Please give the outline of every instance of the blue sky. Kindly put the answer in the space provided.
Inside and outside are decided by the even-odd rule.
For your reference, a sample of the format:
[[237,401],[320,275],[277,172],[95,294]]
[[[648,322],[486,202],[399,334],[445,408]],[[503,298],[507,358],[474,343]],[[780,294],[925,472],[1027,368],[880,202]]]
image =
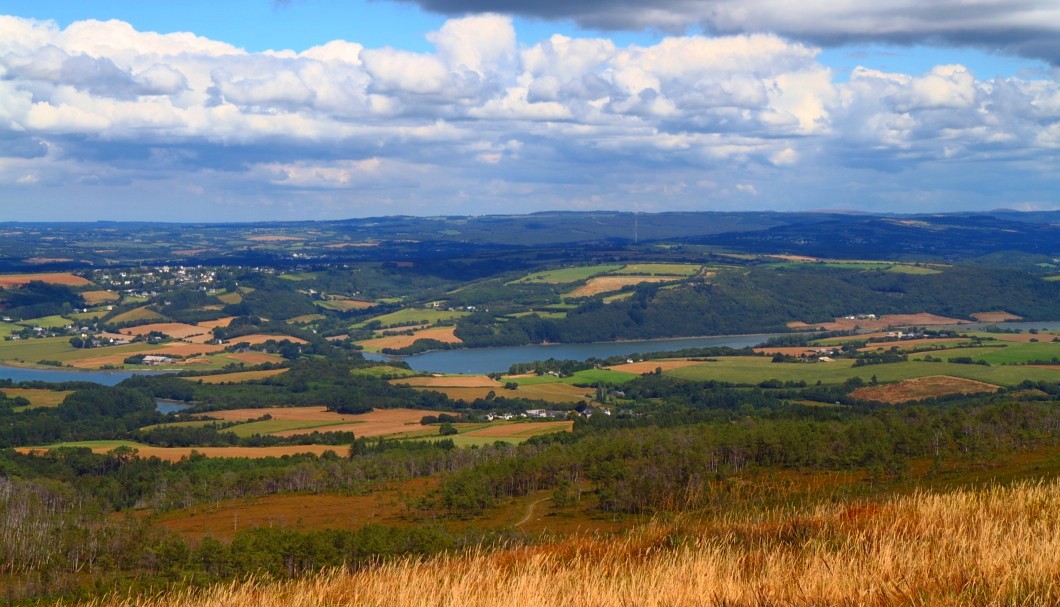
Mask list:
[[1060,10],[1053,2],[982,0],[974,14],[959,0],[925,3],[806,0],[795,9],[784,0],[587,0],[581,3],[508,0],[506,14],[482,13],[483,0],[351,0],[117,1],[69,2],[8,0],[0,5],[0,30],[0,209],[8,220],[210,220],[315,219],[392,214],[484,214],[556,209],[700,210],[824,208],[906,212],[1060,207]]

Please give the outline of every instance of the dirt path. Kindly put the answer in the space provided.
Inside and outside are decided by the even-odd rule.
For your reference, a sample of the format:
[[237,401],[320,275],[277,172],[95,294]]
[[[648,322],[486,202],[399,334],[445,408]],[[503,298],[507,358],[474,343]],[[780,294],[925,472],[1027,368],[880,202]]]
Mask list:
[[514,527],[518,527],[528,522],[531,518],[533,514],[535,506],[545,501],[550,498],[542,498],[533,502],[528,506],[527,511],[524,517],[518,522],[514,524]]

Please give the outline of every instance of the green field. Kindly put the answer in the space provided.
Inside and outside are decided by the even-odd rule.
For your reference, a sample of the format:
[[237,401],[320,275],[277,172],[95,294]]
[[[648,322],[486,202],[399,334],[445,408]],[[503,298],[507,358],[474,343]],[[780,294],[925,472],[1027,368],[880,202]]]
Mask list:
[[242,294],[237,292],[229,292],[223,294],[217,295],[216,298],[223,303],[235,305],[241,303],[243,299]]
[[9,336],[14,333],[21,331],[24,327],[9,323],[0,322],[0,338]]
[[992,364],[1023,364],[1033,361],[1050,361],[1054,358],[1060,358],[1060,343],[1053,343],[1046,340],[1051,340],[1052,336],[1044,337],[1046,341],[1035,343],[1014,343],[1010,342],[1000,347],[995,342],[985,347],[951,349],[932,353],[917,354],[912,357],[919,359],[928,354],[945,359],[952,357],[959,357],[968,356],[975,360],[982,360]]
[[702,265],[694,264],[660,263],[644,263],[642,264],[629,264],[616,271],[610,272],[611,275],[636,275],[681,276],[687,277],[696,273],[702,269]]
[[58,328],[69,326],[73,324],[70,320],[58,315],[25,320],[20,323],[24,325],[45,328],[45,329]]
[[232,432],[241,438],[259,434],[264,435],[293,430],[299,430],[321,428],[328,426],[345,425],[358,422],[342,421],[310,421],[288,420],[266,420],[241,424],[223,430]]
[[561,378],[550,375],[532,375],[524,377],[503,378],[503,381],[512,381],[520,385],[533,385],[553,383],[565,383],[579,385],[592,385],[598,383],[613,384],[622,384],[640,377],[638,374],[602,369],[590,369],[576,372],[570,377]]
[[405,368],[387,365],[374,365],[369,367],[365,367],[355,368],[350,371],[352,375],[393,378],[408,377],[420,375],[420,372]]
[[302,273],[293,273],[283,274],[279,277],[281,278],[297,282],[317,279],[320,275],[320,273],[308,272]]
[[1053,275],[1055,276],[1050,276],[1045,278],[1045,280],[1050,281],[1060,281],[1060,275]]
[[899,264],[892,267],[887,270],[888,272],[897,273],[917,275],[928,275],[941,273],[942,271],[938,269],[929,267]]
[[534,273],[513,282],[516,283],[534,283],[563,284],[583,281],[595,276],[612,272],[622,269],[623,265],[597,265],[595,266],[587,266],[567,268]]
[[71,353],[84,352],[75,349],[71,346],[67,337],[49,337],[51,338],[28,339],[16,341],[6,341],[0,342],[0,360],[19,360],[34,363],[40,360],[60,360],[62,355]]
[[367,322],[376,321],[380,322],[382,327],[393,327],[421,321],[432,324],[442,321],[451,320],[469,315],[467,311],[453,311],[433,309],[409,308],[371,318],[352,326],[357,327],[364,326]]
[[772,379],[784,381],[805,381],[810,385],[819,380],[826,384],[841,383],[853,377],[860,377],[867,382],[874,374],[880,382],[889,382],[934,375],[947,375],[991,383],[997,385],[1014,386],[1028,379],[1035,381],[1056,381],[1058,374],[1056,370],[1038,367],[1016,366],[990,366],[944,363],[928,363],[913,359],[907,362],[853,367],[853,360],[839,359],[829,363],[772,363],[770,357],[719,357],[717,361],[665,371],[664,375],[691,380],[716,380],[738,384],[753,385]]

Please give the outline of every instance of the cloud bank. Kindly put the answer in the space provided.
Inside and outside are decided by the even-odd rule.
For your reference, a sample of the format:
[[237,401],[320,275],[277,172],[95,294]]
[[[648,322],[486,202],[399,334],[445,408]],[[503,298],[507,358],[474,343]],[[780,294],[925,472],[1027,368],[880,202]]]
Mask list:
[[254,53],[191,34],[141,33],[122,21],[82,21],[61,29],[51,22],[0,16],[0,204],[8,218],[65,219],[123,218],[185,220],[363,216],[393,213],[446,214],[606,208],[641,209],[851,208],[904,211],[1056,205],[1060,167],[1060,86],[1055,75],[981,81],[961,65],[941,65],[924,74],[885,73],[858,67],[844,83],[817,61],[818,48],[771,34],[667,37],[650,46],[618,46],[609,39],[555,36],[531,46],[520,45],[510,18],[491,14],[452,19],[427,37],[436,50],[423,54],[338,40],[306,50]]
[[721,35],[768,32],[821,45],[870,42],[970,46],[1013,53],[1060,65],[1060,5],[1051,0],[930,0],[892,0],[885,2],[858,0],[694,0],[515,0],[403,0],[433,12],[454,15],[495,11],[507,14],[554,20],[569,19],[586,28],[606,30],[638,30],[649,29],[680,33],[693,29]]

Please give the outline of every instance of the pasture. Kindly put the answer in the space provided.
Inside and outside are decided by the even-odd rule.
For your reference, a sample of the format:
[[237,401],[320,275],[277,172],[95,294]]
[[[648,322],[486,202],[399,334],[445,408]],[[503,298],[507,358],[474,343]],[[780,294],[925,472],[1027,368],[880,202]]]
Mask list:
[[596,276],[622,269],[623,265],[596,265],[592,266],[583,266],[559,269],[533,273],[515,281],[515,283],[531,283],[564,284],[583,281]]
[[319,306],[326,309],[343,312],[353,310],[367,309],[375,306],[376,304],[372,302],[336,298],[328,300],[314,302]]
[[469,315],[466,311],[453,311],[428,308],[406,308],[394,312],[373,317],[354,325],[354,328],[362,327],[369,322],[378,322],[381,328],[398,327],[405,325],[418,324],[432,325],[444,321],[449,321]]
[[613,275],[638,275],[661,276],[686,277],[694,275],[702,269],[702,265],[694,264],[668,263],[639,263],[637,264],[629,264],[621,268],[609,273]]
[[161,314],[145,306],[144,307],[136,308],[120,314],[110,319],[111,324],[144,323],[148,323],[158,321],[163,321],[166,319]]
[[73,325],[72,321],[62,316],[56,315],[25,320],[20,323],[24,325],[49,329],[61,328]]
[[820,381],[825,384],[841,383],[853,377],[859,377],[867,382],[874,374],[880,382],[891,382],[935,375],[945,375],[964,378],[1002,386],[1015,386],[1025,380],[1040,381],[1056,381],[1056,371],[1037,367],[1012,365],[1002,366],[987,366],[913,360],[906,362],[853,367],[853,361],[849,359],[839,359],[826,363],[772,363],[769,357],[718,357],[716,361],[665,371],[664,375],[695,381],[715,380],[737,384],[754,385],[773,378],[782,381],[805,381],[808,385]]

